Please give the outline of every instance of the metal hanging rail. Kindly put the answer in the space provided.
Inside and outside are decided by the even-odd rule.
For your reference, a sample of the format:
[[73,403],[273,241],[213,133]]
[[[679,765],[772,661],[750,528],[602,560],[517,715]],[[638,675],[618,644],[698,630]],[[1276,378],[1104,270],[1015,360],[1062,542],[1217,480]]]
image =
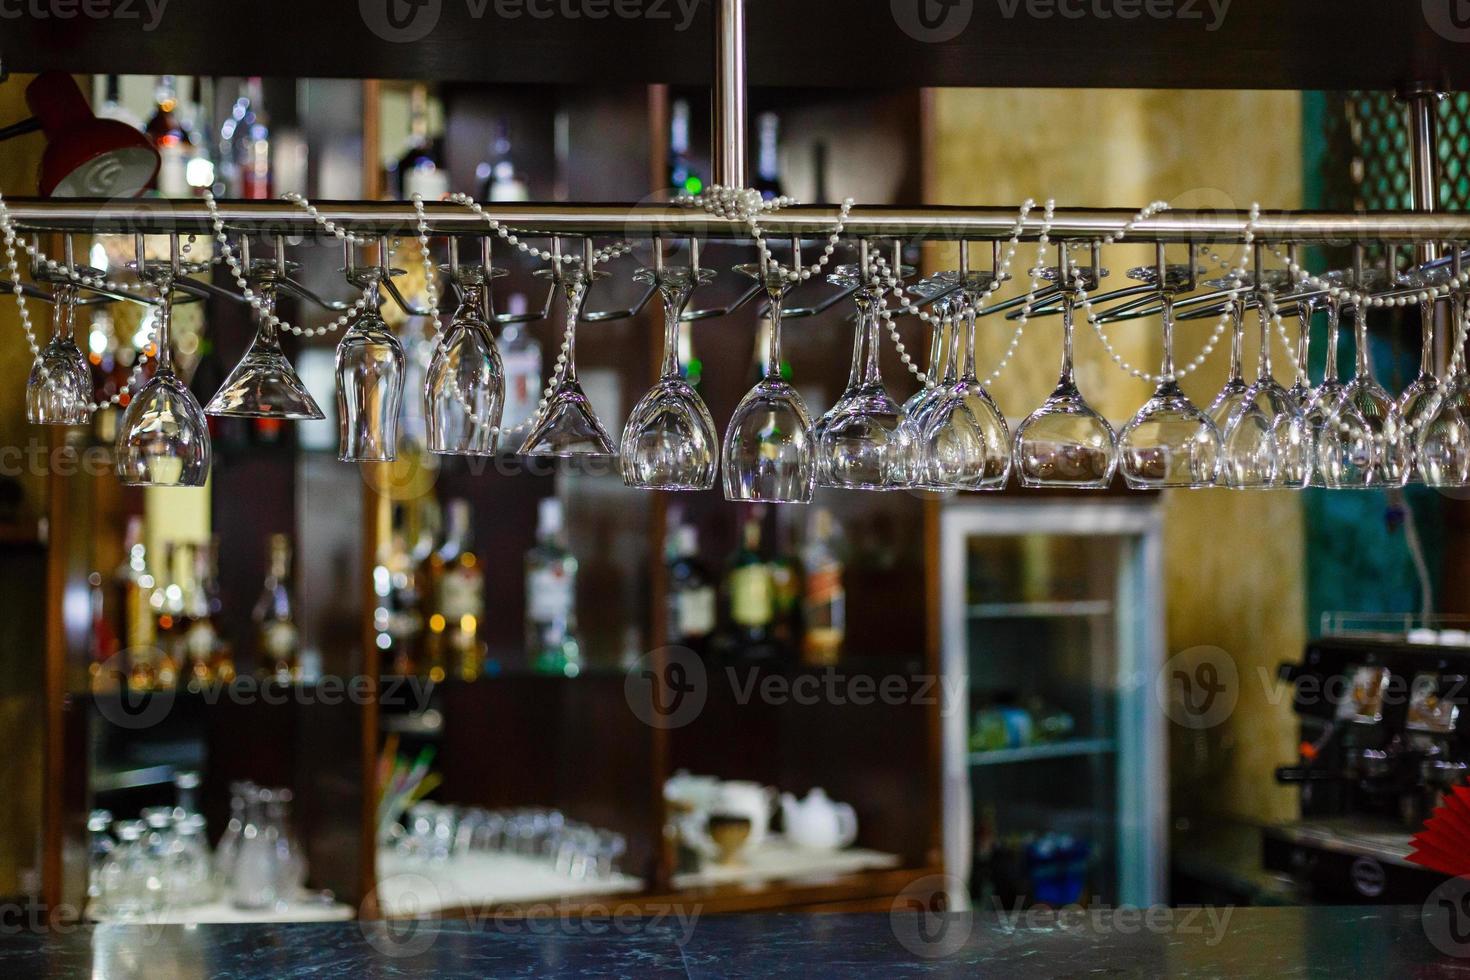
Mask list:
[[[658,235],[748,242],[749,228],[739,220],[714,217],[695,208],[666,204],[485,204],[482,217],[457,203],[425,203],[427,228],[434,235],[482,235],[492,233],[487,217],[527,236],[601,236],[646,240]],[[212,217],[204,201],[170,200],[7,199],[10,216],[21,230],[112,234],[213,233]],[[1264,211],[1253,224],[1255,238],[1278,243],[1377,243],[1470,242],[1470,213]],[[1017,225],[1017,209],[1008,207],[902,206],[855,206],[845,222],[844,237],[942,241],[1009,239]],[[1251,224],[1249,212],[1236,210],[1202,211],[1165,211],[1127,228],[1129,242],[1240,242]],[[285,201],[220,201],[217,212],[229,230],[254,235],[324,235],[304,209]],[[416,214],[406,202],[321,201],[315,205],[320,216],[360,235],[417,234]],[[1054,240],[1089,242],[1121,234],[1138,211],[1124,208],[1090,209],[1056,209],[1048,234]],[[762,232],[774,240],[798,235],[827,236],[839,219],[839,208],[827,206],[795,206],[760,217]],[[1022,239],[1036,239],[1044,227],[1038,209],[1022,224]]]

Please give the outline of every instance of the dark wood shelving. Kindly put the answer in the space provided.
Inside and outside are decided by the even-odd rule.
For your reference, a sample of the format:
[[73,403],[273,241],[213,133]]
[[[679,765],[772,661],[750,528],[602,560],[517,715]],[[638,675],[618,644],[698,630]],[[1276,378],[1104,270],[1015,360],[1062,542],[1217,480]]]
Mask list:
[[[1470,79],[1463,43],[1470,27],[1456,22],[1452,0],[1424,4],[1375,0],[1235,0],[1218,13],[1207,0],[1161,2],[1028,0],[940,5],[924,0],[855,3],[850,0],[748,0],[749,80],[755,86],[814,87],[1023,86],[1192,88],[1394,89],[1416,81],[1463,89]],[[198,0],[170,4],[155,24],[139,3],[136,17],[25,18],[6,21],[0,53],[8,70],[357,78],[362,76],[553,85],[624,83],[708,84],[711,78],[713,3],[696,3],[687,17],[677,0],[641,0],[636,17],[617,14],[618,4],[573,3],[574,18],[548,0],[509,4],[442,2],[417,5],[400,33],[387,25],[388,2],[259,0],[224,30],[217,5]],[[939,18],[931,32],[917,18],[922,2]]]

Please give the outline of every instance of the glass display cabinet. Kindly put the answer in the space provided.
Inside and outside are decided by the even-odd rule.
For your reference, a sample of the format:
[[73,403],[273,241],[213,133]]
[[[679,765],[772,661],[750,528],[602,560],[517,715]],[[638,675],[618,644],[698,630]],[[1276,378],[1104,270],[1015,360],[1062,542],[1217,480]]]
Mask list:
[[943,706],[943,799],[946,872],[965,886],[952,899],[978,907],[1076,903],[1147,904],[1164,900],[1166,867],[1167,763],[1164,715],[1154,696],[1154,679],[1164,660],[1161,514],[1157,499],[1080,501],[1070,497],[1030,502],[969,496],[945,502],[940,516]]

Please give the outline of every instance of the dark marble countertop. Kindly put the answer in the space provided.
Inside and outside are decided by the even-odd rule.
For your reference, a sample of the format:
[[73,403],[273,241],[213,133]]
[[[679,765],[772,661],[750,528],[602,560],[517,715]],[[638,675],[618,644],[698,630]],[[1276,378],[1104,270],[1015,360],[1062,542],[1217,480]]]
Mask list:
[[658,919],[568,918],[277,925],[165,926],[119,925],[46,932],[0,931],[0,978],[242,978],[561,977],[695,978],[742,977],[1138,977],[1470,977],[1470,902],[1461,888],[1440,907],[1327,907],[1116,910],[1096,912],[953,915],[920,918],[915,914],[699,916],[693,912]]

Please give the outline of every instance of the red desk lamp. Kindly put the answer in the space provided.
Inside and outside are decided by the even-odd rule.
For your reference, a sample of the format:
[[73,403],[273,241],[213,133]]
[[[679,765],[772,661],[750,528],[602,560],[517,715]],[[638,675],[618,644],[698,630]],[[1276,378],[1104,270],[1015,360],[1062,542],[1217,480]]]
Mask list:
[[39,193],[43,196],[68,197],[130,197],[139,195],[153,180],[160,163],[157,151],[144,134],[121,122],[96,116],[70,74],[51,70],[37,76],[27,87],[25,97],[34,117],[0,129],[0,141],[39,130],[45,134],[47,142],[39,170]]

